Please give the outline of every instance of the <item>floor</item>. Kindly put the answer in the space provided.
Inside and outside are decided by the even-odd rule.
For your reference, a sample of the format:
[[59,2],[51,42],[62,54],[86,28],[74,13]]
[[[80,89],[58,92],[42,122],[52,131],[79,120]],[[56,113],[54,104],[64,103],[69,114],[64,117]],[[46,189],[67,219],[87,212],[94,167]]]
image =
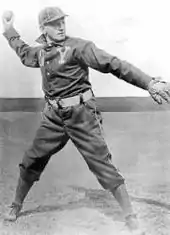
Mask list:
[[[13,198],[18,175],[18,164],[21,160],[25,150],[29,147],[34,136],[40,120],[40,113],[12,112],[0,113],[0,235],[73,235],[101,235],[105,234],[109,235],[113,234],[118,235],[129,234],[124,225],[124,221],[119,206],[109,192],[104,191],[98,183],[95,177],[88,169],[84,161],[73,144],[70,141],[61,152],[52,157],[39,182],[34,185],[27,198],[24,205],[23,211],[17,222],[13,223],[8,223],[3,221],[3,217],[7,210]],[[120,170],[126,179],[127,186],[135,211],[138,213],[142,226],[146,228],[147,234],[158,235],[166,235],[170,234],[170,160],[169,156],[170,150],[170,112],[166,111],[164,112],[152,112],[103,113],[105,138],[113,155],[113,162]]]

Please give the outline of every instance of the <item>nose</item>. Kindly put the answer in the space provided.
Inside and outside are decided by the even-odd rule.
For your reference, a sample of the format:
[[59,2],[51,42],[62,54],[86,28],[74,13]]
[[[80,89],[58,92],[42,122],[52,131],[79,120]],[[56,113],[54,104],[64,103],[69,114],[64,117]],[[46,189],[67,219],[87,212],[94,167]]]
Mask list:
[[62,29],[60,30],[64,29],[64,22],[60,22],[59,25],[59,29]]

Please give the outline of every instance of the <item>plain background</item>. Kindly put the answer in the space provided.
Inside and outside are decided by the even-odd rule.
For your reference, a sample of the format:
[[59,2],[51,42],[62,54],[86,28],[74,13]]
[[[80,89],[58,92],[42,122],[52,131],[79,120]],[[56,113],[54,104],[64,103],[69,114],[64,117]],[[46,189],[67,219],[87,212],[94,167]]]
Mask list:
[[[31,0],[27,1],[19,0],[6,0],[0,2],[0,15],[5,10],[12,10],[15,15],[15,26],[18,31],[24,40],[31,45],[36,45],[35,40],[40,34],[37,20],[39,11],[46,6],[60,6],[69,16],[67,19],[67,31],[69,35],[83,38],[91,40],[99,47],[114,55],[119,57],[132,63],[147,73],[152,76],[162,76],[165,80],[170,81],[169,60],[170,43],[169,27],[170,17],[168,0],[101,0],[103,1],[91,0],[82,1],[80,0]],[[41,77],[39,69],[31,69],[23,66],[15,54],[8,45],[1,32],[0,37],[0,92],[0,97],[8,97],[12,98],[21,97],[42,97],[43,95],[41,88]],[[121,81],[109,74],[105,75],[92,70],[90,79],[96,96],[100,97],[107,96],[111,97],[116,96],[148,96],[147,92],[134,87]],[[0,24],[0,31],[3,32],[2,24]]]

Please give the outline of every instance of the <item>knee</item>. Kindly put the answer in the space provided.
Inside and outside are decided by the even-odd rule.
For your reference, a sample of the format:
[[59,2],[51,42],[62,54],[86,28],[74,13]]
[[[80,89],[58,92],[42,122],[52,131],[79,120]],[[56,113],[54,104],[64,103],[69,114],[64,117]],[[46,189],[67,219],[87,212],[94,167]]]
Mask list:
[[20,176],[24,181],[32,183],[32,182],[37,181],[38,181],[40,177],[40,173],[30,169],[26,168],[23,164],[19,164],[20,174]]
[[36,181],[38,181],[42,172],[43,172],[46,165],[49,159],[48,156],[42,157],[40,157],[36,156],[35,152],[31,149],[31,150],[26,151],[22,161],[19,165],[20,172],[20,176],[23,180],[31,182]]
[[119,169],[114,166],[113,167],[113,174],[111,174],[111,177],[109,183],[109,189],[110,191],[114,191],[122,185],[126,184],[125,183],[125,179],[120,172]]
[[99,182],[104,189],[109,191],[112,192],[117,190],[121,185],[125,184],[125,179],[120,175],[112,175],[114,176],[111,176],[108,178],[107,179],[105,178],[104,177],[99,179],[98,177],[98,180]]
[[122,177],[123,178],[113,184],[110,184],[110,188],[109,186],[108,190],[113,193],[119,188],[124,185],[125,185],[125,179]]
[[108,154],[107,157],[107,159],[105,159],[105,164],[103,164],[103,166],[101,170],[97,175],[98,180],[100,184],[101,184],[103,188],[109,190],[109,191],[113,191],[117,189],[120,186],[125,183],[125,179],[120,172],[118,168],[113,165],[111,159],[111,154]]

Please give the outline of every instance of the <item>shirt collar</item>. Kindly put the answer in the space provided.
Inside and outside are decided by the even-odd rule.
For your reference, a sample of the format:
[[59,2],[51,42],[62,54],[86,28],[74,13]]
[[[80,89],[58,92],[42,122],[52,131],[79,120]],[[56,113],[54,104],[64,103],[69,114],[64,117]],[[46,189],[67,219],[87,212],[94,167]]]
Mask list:
[[44,34],[41,34],[35,41],[40,44],[52,46],[63,46],[65,42],[68,37],[66,35],[66,39],[64,41],[58,42],[53,42],[47,43],[47,42],[46,38]]

